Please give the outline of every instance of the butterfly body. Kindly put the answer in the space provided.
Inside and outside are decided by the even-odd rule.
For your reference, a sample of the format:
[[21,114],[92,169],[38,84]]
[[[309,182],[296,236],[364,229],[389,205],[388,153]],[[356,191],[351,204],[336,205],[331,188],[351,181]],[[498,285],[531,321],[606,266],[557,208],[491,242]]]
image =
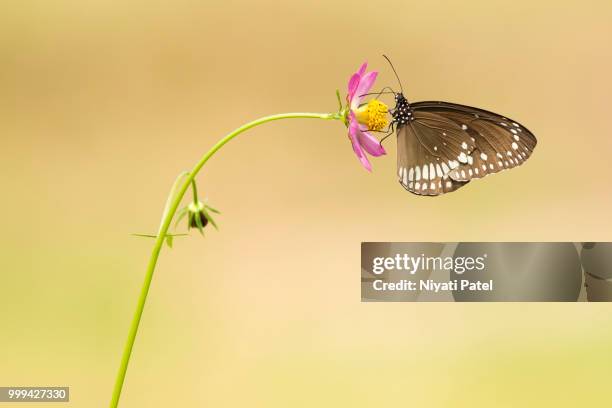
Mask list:
[[526,128],[515,121],[504,116],[477,108],[447,102],[429,101],[410,104],[402,93],[396,93],[396,107],[390,111],[393,118],[392,125],[396,127],[398,142],[398,175],[400,184],[410,192],[420,195],[435,196],[454,191],[473,180],[520,165],[530,156],[537,143],[535,136]]
[[391,114],[393,118],[393,122],[398,126],[403,125],[414,119],[414,113],[409,103],[401,92],[395,95],[395,100],[396,104],[395,109],[391,110]]

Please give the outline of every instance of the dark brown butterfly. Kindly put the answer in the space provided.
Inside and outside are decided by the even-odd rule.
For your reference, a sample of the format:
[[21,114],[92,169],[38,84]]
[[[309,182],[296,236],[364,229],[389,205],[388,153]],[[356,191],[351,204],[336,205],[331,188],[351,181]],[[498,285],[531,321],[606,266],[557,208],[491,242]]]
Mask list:
[[526,128],[516,121],[492,112],[468,106],[446,102],[430,101],[409,103],[401,91],[395,94],[396,105],[390,112],[392,116],[391,129],[395,126],[397,131],[398,169],[399,182],[410,192],[420,195],[434,196],[454,191],[471,181],[482,177],[521,165],[530,157],[537,143],[535,136]]

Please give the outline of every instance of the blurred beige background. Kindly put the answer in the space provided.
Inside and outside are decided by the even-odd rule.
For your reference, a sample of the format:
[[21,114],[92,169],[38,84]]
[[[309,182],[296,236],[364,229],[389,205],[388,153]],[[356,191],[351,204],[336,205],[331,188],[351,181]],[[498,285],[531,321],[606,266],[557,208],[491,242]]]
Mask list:
[[149,297],[123,395],[121,407],[211,406],[217,407],[532,406],[606,406],[612,402],[607,388],[611,374],[612,306],[603,304],[360,304],[360,241],[610,240],[610,125],[612,6],[608,1],[511,1],[259,2],[5,0],[0,7],[0,180],[2,188],[0,251],[0,385],[69,385],[73,407],[107,406],[152,241],[130,237],[129,232],[154,232],[169,188],[177,173],[190,167],[218,138],[247,120],[271,113],[299,110],[328,111],[336,109],[335,88],[341,88],[364,59],[381,72],[378,85],[397,85],[381,54],[391,55],[410,101],[439,99],[479,106],[519,119],[537,135],[540,144],[526,166],[476,182],[452,194],[433,199],[411,196],[395,180],[395,140],[389,138],[387,157],[375,160],[372,175],[360,168],[341,124],[309,120],[279,122],[255,129],[231,143],[209,163],[200,178],[200,188],[221,211],[221,231],[178,240],[173,251],[164,250]]

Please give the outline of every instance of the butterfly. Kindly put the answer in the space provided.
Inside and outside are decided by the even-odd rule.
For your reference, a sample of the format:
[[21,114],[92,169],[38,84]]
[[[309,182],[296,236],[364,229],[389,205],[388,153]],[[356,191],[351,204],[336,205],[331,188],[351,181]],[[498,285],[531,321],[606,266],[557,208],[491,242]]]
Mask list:
[[403,90],[395,95],[395,107],[390,110],[392,117],[390,129],[396,128],[398,157],[397,164],[399,182],[406,190],[418,195],[435,196],[454,191],[475,179],[519,166],[530,157],[537,143],[536,136],[517,121],[495,113],[474,107],[447,102],[433,101],[409,103],[403,94]]

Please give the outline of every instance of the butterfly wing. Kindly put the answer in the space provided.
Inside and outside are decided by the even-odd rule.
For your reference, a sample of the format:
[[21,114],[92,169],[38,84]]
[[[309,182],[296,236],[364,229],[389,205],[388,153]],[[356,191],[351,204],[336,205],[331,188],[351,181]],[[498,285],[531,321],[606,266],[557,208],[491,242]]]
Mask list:
[[463,162],[455,169],[449,173],[450,178],[456,181],[468,181],[475,178],[481,178],[489,174],[495,173],[521,165],[530,157],[537,143],[535,136],[526,128],[518,122],[501,115],[474,107],[445,102],[429,101],[411,104],[417,122],[428,115],[437,115],[441,128],[460,126],[469,135],[474,147],[469,153],[468,162]]
[[399,180],[403,187],[414,194],[434,196],[453,191],[465,185],[469,180],[458,180],[451,178],[450,174],[471,160],[470,154],[476,147],[472,137],[458,124],[448,120],[444,117],[432,112],[415,112],[413,120],[398,127],[398,170]]

